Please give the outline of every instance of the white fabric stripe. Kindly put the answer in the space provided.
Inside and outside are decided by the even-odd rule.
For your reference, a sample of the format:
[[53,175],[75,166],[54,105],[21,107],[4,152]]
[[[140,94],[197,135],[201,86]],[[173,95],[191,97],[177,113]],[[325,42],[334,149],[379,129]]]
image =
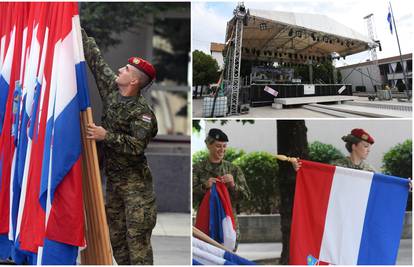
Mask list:
[[84,54],[84,50],[83,50],[81,29],[79,16],[77,15],[72,18],[72,31],[74,31],[74,37],[73,35],[74,40],[74,44],[75,60],[76,64],[82,61],[85,61]]
[[11,175],[9,193],[10,197],[9,208],[9,226],[8,239],[12,241],[14,241],[14,232],[12,220],[12,212],[13,202],[14,192],[13,194],[14,186],[14,177],[15,173],[16,155],[17,154],[16,151],[18,150],[15,150],[13,155],[11,171]]
[[193,247],[195,247],[203,250],[218,257],[224,258],[225,251],[208,243],[201,240],[193,237],[192,241],[193,243]]
[[28,56],[30,48],[31,47],[27,48],[26,49],[27,33],[28,30],[26,26],[23,31],[22,42],[22,46],[21,44],[22,50],[22,54],[25,55],[21,57],[20,70],[20,75],[19,80],[22,81],[23,79],[23,71],[25,64],[25,62]]
[[56,94],[55,115],[54,119],[56,119],[72,100],[77,94],[76,74],[73,43],[74,43],[73,36],[73,30],[61,41],[61,46],[56,55],[59,57],[59,64],[53,65],[53,69],[56,69],[57,81],[58,90],[56,90]]
[[366,210],[373,174],[375,173],[339,167],[336,167],[333,179],[328,206],[323,237],[320,251],[319,260],[333,264],[348,265],[355,265],[357,261]]
[[7,51],[5,56],[4,63],[1,70],[1,74],[3,77],[8,83],[10,86],[10,78],[12,65],[12,61],[14,53],[15,36],[16,28],[17,27],[14,27],[12,33]]
[[236,245],[236,237],[237,235],[235,230],[234,230],[231,218],[228,216],[227,215],[223,221],[222,220],[223,232],[223,245],[227,248],[231,250],[234,250]]
[[[202,261],[199,260],[201,263],[209,265],[224,265],[225,261],[224,259],[216,256],[200,249],[196,247],[193,247],[193,257],[196,259],[201,259]],[[209,262],[207,263],[205,263],[201,261]]]

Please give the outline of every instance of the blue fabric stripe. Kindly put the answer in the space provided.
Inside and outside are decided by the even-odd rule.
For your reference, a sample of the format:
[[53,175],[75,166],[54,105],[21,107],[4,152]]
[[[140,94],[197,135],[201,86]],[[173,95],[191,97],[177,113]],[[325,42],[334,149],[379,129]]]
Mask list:
[[0,76],[0,134],[2,133],[3,123],[6,110],[6,106],[9,90],[9,85],[5,79],[1,74]]
[[194,259],[192,259],[192,265],[204,265],[202,264],[196,260]]
[[12,241],[8,240],[8,234],[2,234],[4,235],[0,235],[0,259],[5,260],[12,256],[11,255]]
[[45,212],[46,210],[47,195],[48,185],[49,168],[50,160],[50,156],[51,150],[50,148],[52,140],[52,131],[54,120],[53,115],[47,122],[46,124],[45,139],[43,156],[42,167],[41,182],[40,184],[41,188],[39,194],[39,202]]
[[75,65],[76,73],[77,86],[77,90],[79,98],[79,104],[81,111],[87,110],[85,109],[90,106],[89,90],[87,80],[86,64],[85,61],[81,61],[81,62]]
[[239,265],[232,262],[226,260],[223,265]]
[[75,265],[78,254],[78,247],[58,242],[53,241],[46,238],[45,239],[43,251],[42,260],[41,265]]
[[[32,265],[36,265],[37,261],[37,254],[31,252],[25,251],[20,249],[20,243],[17,241],[16,241],[12,247],[11,254],[12,260],[18,265],[24,265],[22,264],[28,265],[26,264]],[[20,238],[18,237],[15,239],[18,240]]]
[[224,243],[223,227],[222,222],[226,215],[219,196],[217,192],[216,186],[215,184],[211,187],[210,202],[210,207],[209,230],[209,236],[214,240],[222,244]]
[[368,200],[360,246],[357,265],[394,265],[396,262],[400,240],[403,227],[403,223],[409,188],[407,179],[379,174],[375,173],[373,177],[372,183]]
[[81,153],[81,143],[82,145],[81,136],[79,107],[78,96],[77,94],[68,104],[65,108],[56,118],[54,128],[52,161],[51,184],[51,201],[53,201],[55,191],[57,187],[63,179],[72,168],[75,162],[78,160]]
[[255,265],[257,264],[253,262],[241,257],[237,255],[226,251],[224,254],[224,259],[234,263],[238,265]]

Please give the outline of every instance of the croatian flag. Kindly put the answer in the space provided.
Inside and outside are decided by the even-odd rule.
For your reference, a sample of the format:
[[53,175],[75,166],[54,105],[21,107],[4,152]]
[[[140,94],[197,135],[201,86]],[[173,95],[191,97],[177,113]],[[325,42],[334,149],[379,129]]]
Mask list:
[[84,233],[84,217],[82,192],[81,144],[79,112],[89,106],[88,92],[86,86],[84,62],[77,3],[50,3],[32,2],[30,3],[0,3],[0,62],[1,69],[0,90],[0,225],[0,258],[4,259],[11,256],[16,263],[49,264],[75,264],[79,248],[85,246]]
[[230,250],[234,250],[236,247],[236,228],[229,194],[225,184],[217,181],[205,195],[198,210],[196,220],[195,227],[202,231],[216,241],[223,245]]
[[302,165],[297,174],[290,244],[290,264],[299,265],[305,265],[309,263],[344,265],[390,265],[396,263],[409,187],[407,179],[340,167],[302,160]]
[[193,237],[192,240],[193,262],[193,265],[256,265],[255,263],[246,259],[235,254],[214,246],[210,244],[199,239]]

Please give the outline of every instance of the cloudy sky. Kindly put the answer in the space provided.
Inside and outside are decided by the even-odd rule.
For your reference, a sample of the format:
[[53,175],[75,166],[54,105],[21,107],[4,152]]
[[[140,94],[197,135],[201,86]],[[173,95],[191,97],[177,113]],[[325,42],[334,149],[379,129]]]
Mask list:
[[[383,52],[376,51],[378,59],[394,56],[398,56],[398,47],[395,34],[391,35],[387,19],[388,9],[388,0],[288,0],[275,0],[266,2],[250,1],[244,1],[246,8],[272,10],[303,13],[323,14],[367,36],[366,21],[362,18],[371,13],[374,13],[374,29],[376,33],[377,39],[381,41]],[[209,54],[209,46],[210,42],[215,42],[224,43],[226,25],[227,21],[231,19],[233,10],[237,6],[237,2],[192,2],[192,50],[201,50]],[[412,6],[409,0],[392,0],[391,2],[396,22],[402,53],[408,53],[412,52],[413,48]],[[341,59],[337,66],[362,62],[369,58],[369,52],[363,52],[353,56],[349,56],[345,60]]]

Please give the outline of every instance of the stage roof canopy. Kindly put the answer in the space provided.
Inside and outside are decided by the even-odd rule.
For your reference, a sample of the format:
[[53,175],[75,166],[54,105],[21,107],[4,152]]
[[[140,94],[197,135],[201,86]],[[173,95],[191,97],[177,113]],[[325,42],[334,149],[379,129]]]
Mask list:
[[[288,62],[305,62],[311,59],[317,61],[329,58],[335,52],[342,57],[368,50],[373,47],[379,46],[374,41],[350,28],[324,15],[287,12],[274,11],[268,10],[259,10],[249,9],[245,18],[242,39],[242,59],[270,61],[269,60]],[[235,16],[228,22],[226,36],[226,43],[232,36],[235,24]]]

